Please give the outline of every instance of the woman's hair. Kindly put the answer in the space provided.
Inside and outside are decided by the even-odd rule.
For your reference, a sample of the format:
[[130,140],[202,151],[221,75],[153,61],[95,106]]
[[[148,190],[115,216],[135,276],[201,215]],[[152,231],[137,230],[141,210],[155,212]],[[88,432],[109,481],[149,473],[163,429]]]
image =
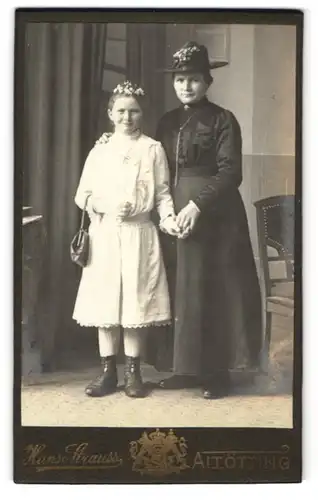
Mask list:
[[[197,73],[202,75],[204,80],[209,86],[211,85],[213,81],[213,77],[211,75],[209,71],[205,71],[207,72],[197,72]],[[172,73],[172,79],[174,82],[175,75],[180,73],[176,72]]]
[[210,72],[206,71],[208,72],[203,73],[203,77],[205,81],[208,85],[211,85],[213,81],[213,77],[211,76]]

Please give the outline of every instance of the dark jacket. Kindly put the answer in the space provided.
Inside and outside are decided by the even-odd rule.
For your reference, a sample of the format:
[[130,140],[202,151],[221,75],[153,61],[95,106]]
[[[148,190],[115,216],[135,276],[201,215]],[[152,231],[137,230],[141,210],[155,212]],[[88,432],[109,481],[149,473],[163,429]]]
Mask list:
[[219,202],[242,183],[242,143],[240,127],[234,115],[230,112],[204,99],[197,106],[190,108],[188,112],[182,107],[173,110],[164,115],[158,125],[157,138],[164,146],[168,157],[171,174],[174,181],[176,173],[176,150],[180,125],[190,118],[187,126],[180,132],[179,143],[179,168],[188,168],[194,166],[207,166],[211,177],[205,188],[200,191],[194,201],[202,211],[213,208],[218,209],[218,200]]

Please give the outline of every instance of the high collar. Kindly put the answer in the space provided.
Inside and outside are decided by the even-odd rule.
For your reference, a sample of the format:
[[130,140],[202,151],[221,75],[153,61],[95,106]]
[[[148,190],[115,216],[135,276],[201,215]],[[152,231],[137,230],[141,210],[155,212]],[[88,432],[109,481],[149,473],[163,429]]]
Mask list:
[[197,110],[206,106],[209,102],[206,96],[204,96],[200,101],[193,103],[192,103],[185,105],[181,104],[180,108],[187,112],[194,110],[193,111]]
[[139,139],[142,134],[141,130],[139,128],[132,133],[130,134],[126,134],[119,132],[115,132],[113,133],[113,137],[116,141],[125,142],[129,142],[134,141]]
[[179,124],[183,127],[187,125],[190,121],[194,117],[203,109],[207,106],[208,100],[205,96],[199,102],[193,103],[189,105],[181,105],[179,108]]

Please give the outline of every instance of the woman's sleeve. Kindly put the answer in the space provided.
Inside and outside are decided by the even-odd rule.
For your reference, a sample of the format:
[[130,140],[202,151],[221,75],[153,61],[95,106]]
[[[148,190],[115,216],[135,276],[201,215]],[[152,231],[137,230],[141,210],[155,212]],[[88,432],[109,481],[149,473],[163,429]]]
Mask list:
[[87,208],[86,209],[89,214],[95,213],[94,212],[91,199],[93,186],[93,176],[96,158],[96,150],[91,150],[85,162],[83,169],[78,187],[75,196],[75,202],[77,206],[83,210],[85,205],[85,202],[88,196]]
[[154,160],[155,194],[155,206],[159,214],[161,222],[166,218],[171,215],[175,215],[174,207],[169,184],[170,184],[168,163],[167,159],[166,154],[162,145],[159,143],[154,146],[155,157]]
[[242,181],[242,140],[240,127],[234,115],[229,111],[225,110],[220,117],[216,133],[216,160],[218,171],[216,175],[212,176],[208,184],[202,190],[199,194],[193,201],[201,211],[211,208],[218,200],[229,188],[238,187]]

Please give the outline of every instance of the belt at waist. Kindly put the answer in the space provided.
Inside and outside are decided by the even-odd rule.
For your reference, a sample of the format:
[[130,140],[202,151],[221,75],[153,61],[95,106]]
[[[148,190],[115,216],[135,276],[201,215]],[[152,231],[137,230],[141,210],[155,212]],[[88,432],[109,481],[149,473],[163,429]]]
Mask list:
[[204,176],[205,177],[209,177],[212,175],[211,172],[211,168],[208,166],[195,166],[191,167],[184,167],[179,170],[179,177],[196,177],[196,176],[200,177]]
[[137,225],[151,222],[150,213],[148,212],[144,212],[146,213],[141,213],[131,216],[129,216],[122,218],[119,217],[117,218],[113,216],[109,216],[106,214],[103,215],[103,217],[117,224],[133,224],[131,225],[137,224]]

